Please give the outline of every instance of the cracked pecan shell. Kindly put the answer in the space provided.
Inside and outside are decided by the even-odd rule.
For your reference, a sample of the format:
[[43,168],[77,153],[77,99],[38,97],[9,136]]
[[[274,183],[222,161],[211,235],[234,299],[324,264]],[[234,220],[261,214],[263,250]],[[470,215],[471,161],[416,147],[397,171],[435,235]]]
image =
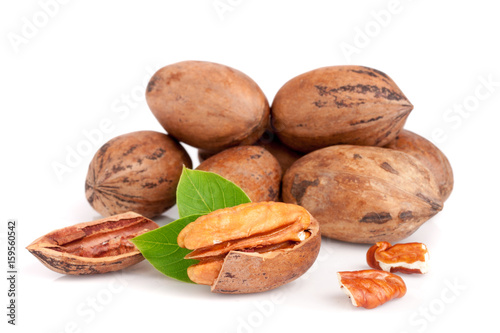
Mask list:
[[194,250],[185,257],[200,260],[200,262],[188,268],[188,274],[191,280],[199,284],[210,285],[212,292],[235,294],[260,292],[273,289],[294,280],[304,274],[314,262],[319,252],[321,241],[321,237],[318,223],[303,207],[277,202],[261,202],[244,204],[229,208],[218,210],[203,216],[184,228],[178,236],[179,246]]
[[116,271],[138,263],[144,259],[141,253],[129,240],[145,232],[158,228],[156,223],[138,214],[132,212],[128,212],[89,222],[81,223],[53,231],[37,239],[28,246],[27,250],[42,262],[48,268],[58,273],[74,275],[86,275]]
[[298,76],[287,82],[277,93],[272,105],[272,123],[281,141],[293,149],[304,152],[308,152],[335,144],[346,144],[376,146],[383,146],[393,140],[402,128],[413,106],[390,77],[380,71],[370,68],[358,66],[332,66],[316,69]]

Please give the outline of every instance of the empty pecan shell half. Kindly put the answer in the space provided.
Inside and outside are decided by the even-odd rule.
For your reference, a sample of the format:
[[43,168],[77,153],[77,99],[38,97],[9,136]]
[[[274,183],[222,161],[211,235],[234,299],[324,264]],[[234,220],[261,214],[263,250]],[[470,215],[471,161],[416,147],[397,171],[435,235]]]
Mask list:
[[366,257],[367,262],[370,267],[390,272],[415,273],[424,274],[428,272],[429,255],[427,247],[423,244],[414,242],[415,243],[396,244],[392,246],[389,242],[378,242],[368,250]]
[[358,271],[346,271],[337,273],[339,282],[342,289],[350,298],[353,305],[357,307],[362,307],[371,309],[383,304],[392,299],[403,297],[406,293],[406,286],[401,277],[391,273],[379,270],[362,270]]
[[135,264],[145,259],[137,248],[128,240],[145,232],[158,228],[156,223],[134,212],[128,212],[89,222],[81,223],[51,232],[39,238],[30,244],[27,249],[47,267],[56,272],[64,274],[83,275],[116,271]]
[[185,227],[178,236],[178,245],[195,251],[186,255],[186,259],[196,259],[201,261],[188,268],[188,275],[194,283],[210,285],[212,292],[237,294],[258,292],[272,289],[298,278],[314,263],[319,251],[321,240],[318,222],[303,208],[296,205],[277,202],[258,202],[218,210],[199,218]]

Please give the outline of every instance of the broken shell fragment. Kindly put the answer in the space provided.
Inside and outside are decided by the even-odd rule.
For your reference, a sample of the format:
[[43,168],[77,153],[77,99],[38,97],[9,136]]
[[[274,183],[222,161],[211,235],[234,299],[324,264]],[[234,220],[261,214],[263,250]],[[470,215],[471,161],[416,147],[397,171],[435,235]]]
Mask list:
[[129,240],[148,231],[159,228],[155,222],[133,212],[128,212],[89,222],[81,223],[51,232],[37,239],[26,248],[48,268],[58,273],[74,275],[82,275],[112,272],[131,266],[145,259],[140,252]]

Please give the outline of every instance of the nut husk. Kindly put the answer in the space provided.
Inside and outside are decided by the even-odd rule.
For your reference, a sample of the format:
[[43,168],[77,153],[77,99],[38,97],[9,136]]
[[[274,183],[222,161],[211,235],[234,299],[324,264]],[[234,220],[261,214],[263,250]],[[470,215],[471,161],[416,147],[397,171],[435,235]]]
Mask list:
[[283,201],[298,204],[306,208],[319,222],[324,236],[344,241],[359,243],[374,243],[380,241],[396,242],[408,236],[418,229],[422,224],[440,211],[443,206],[439,193],[439,188],[432,172],[413,156],[403,152],[385,148],[343,145],[324,148],[308,154],[295,162],[288,170],[283,178]]
[[393,140],[403,126],[413,107],[406,97],[390,77],[380,71],[370,68],[358,66],[330,66],[316,69],[293,78],[283,85],[277,93],[272,104],[272,123],[278,136],[282,142],[297,151],[308,152],[335,144],[345,144],[375,146],[383,146]]
[[138,249],[128,240],[145,232],[158,228],[156,223],[134,212],[128,212],[89,222],[85,222],[53,231],[35,240],[26,249],[40,260],[45,266],[54,271],[62,274],[83,275],[112,272],[131,266],[145,259]]

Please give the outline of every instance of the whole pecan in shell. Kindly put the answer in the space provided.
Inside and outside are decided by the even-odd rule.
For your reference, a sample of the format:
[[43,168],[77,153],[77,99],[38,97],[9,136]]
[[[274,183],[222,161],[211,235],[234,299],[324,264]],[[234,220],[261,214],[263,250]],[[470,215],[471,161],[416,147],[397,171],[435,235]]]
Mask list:
[[393,141],[386,145],[385,147],[402,151],[413,156],[423,163],[434,174],[439,187],[441,197],[443,202],[447,200],[453,190],[454,178],[451,165],[445,154],[431,142],[425,138],[417,134],[407,130],[402,130]]
[[215,151],[220,151],[227,148],[240,145],[251,145],[262,135],[269,122],[269,104],[264,94],[258,85],[249,77],[236,69],[220,64],[203,61],[183,61],[166,66],[158,70],[149,81],[146,93],[146,100],[153,114],[168,133],[179,140],[197,148]]
[[252,202],[269,201],[277,201],[279,197],[282,174],[282,169],[277,159],[268,151],[265,148],[257,146],[240,146],[227,149],[204,160],[196,169],[215,173],[238,185],[248,196]]
[[96,153],[90,163],[85,184],[85,192],[87,200],[95,210],[105,217],[129,211],[133,211],[150,218],[160,215],[176,203],[176,189],[184,165],[188,168],[192,167],[191,159],[184,148],[174,139],[166,134],[153,131],[138,131],[115,137],[102,146]]
[[413,107],[406,97],[390,77],[380,71],[370,68],[358,66],[330,66],[316,69],[298,76],[290,80],[277,92],[272,105],[272,123],[278,136],[282,142],[295,150],[306,152],[337,144],[346,144],[376,146],[383,146],[393,140],[402,128]]
[[322,235],[339,240],[360,243],[372,243],[380,241],[397,241],[407,237],[419,228],[422,224],[440,211],[443,205],[439,192],[439,188],[432,172],[423,164],[412,156],[403,152],[386,148],[345,145],[338,145],[321,149],[308,154],[298,160],[288,169],[283,178],[282,193],[284,202],[298,204],[306,208],[320,223]]

